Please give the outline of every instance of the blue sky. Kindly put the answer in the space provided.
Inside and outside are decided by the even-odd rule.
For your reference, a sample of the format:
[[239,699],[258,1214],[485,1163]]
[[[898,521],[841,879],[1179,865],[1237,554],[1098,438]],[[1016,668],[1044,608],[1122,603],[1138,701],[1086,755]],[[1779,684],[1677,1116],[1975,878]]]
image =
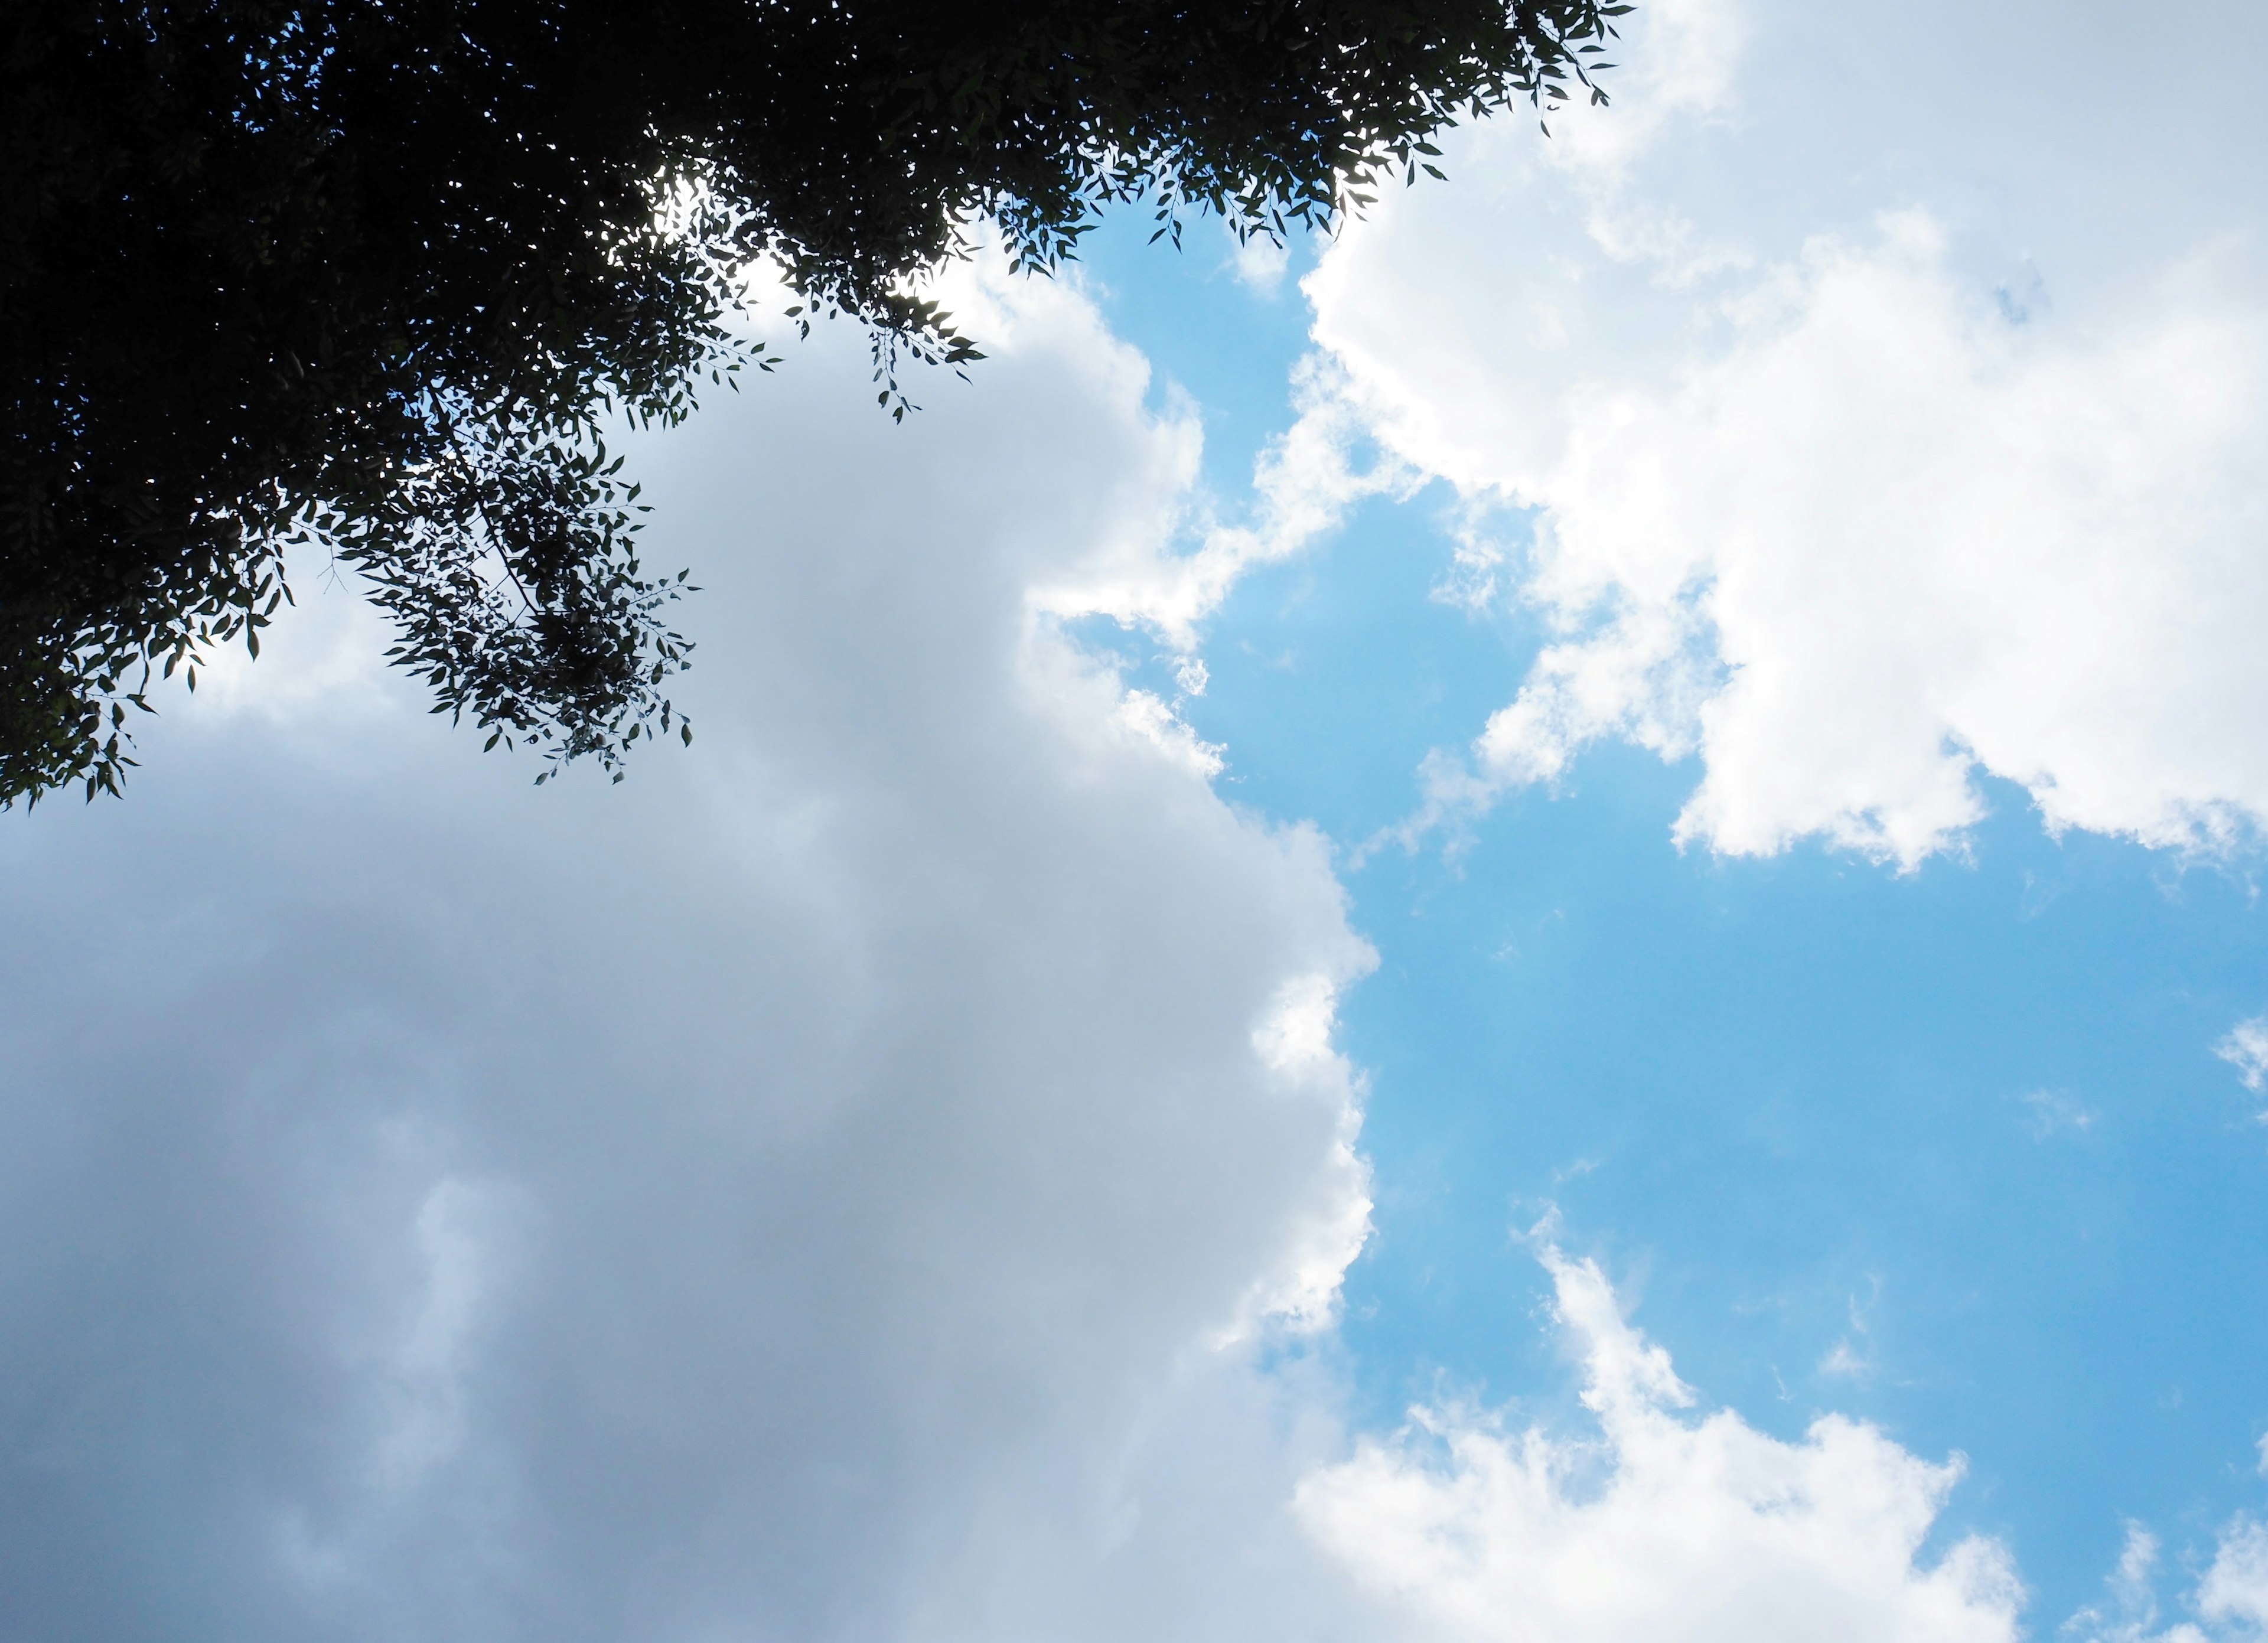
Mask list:
[[[1909,874],[1815,843],[1757,861],[1726,858],[1669,837],[1698,764],[1609,747],[1588,755],[1557,792],[1523,792],[1449,851],[1387,845],[1344,873],[1381,966],[1344,1004],[1344,1043],[1372,1079],[1364,1144],[1377,1169],[1377,1233],[1349,1275],[1346,1340],[1366,1418],[1384,1422],[1446,1385],[1491,1401],[1552,1404],[1565,1369],[1534,1319],[1550,1286],[1520,1234],[1551,1209],[1609,1264],[1690,1379],[1764,1428],[1791,1438],[1823,1410],[1864,1414],[1925,1453],[1965,1452],[1972,1469],[1946,1521],[2007,1536],[2044,1614],[2066,1615],[2095,1600],[2132,1521],[2196,1535],[2259,1500],[2267,1150],[2248,1091],[2213,1047],[2268,993],[2256,861],[2246,850],[2199,857],[2079,830],[2051,836],[2021,787],[1987,777],[1990,820]],[[1208,631],[1208,689],[1185,709],[1198,733],[1227,750],[1221,787],[1236,800],[1361,846],[1417,807],[1421,761],[1470,733],[1515,689],[1548,635],[1517,605],[1476,612],[1440,597],[1454,504],[1438,483],[1405,501],[1368,503],[1325,543],[1241,583]],[[1256,291],[1199,254],[1160,271],[1127,237],[1089,254],[1104,313],[1204,409],[1209,453],[1244,453],[1265,415],[1249,385],[1288,373],[1308,343],[1295,296]]]
[[2268,1632],[2268,1028],[2259,838],[2268,807],[2268,346],[2257,16],[2235,4],[2192,12],[2167,85],[2139,92],[2132,11],[2099,4],[1809,8],[1769,0],[1661,0],[1634,15],[1612,110],[1458,134],[1449,173],[1273,266],[1200,224],[1178,257],[1114,222],[1060,281],[1016,281],[987,253],[942,285],[989,358],[901,428],[873,414],[859,338],[823,327],[763,383],[632,451],[656,507],[650,552],[696,568],[695,746],[550,786],[429,718],[353,592],[309,574],[263,656],[166,704],[126,803],[11,814],[0,829],[0,1630],[12,1637],[1114,1639],[2246,1643]]

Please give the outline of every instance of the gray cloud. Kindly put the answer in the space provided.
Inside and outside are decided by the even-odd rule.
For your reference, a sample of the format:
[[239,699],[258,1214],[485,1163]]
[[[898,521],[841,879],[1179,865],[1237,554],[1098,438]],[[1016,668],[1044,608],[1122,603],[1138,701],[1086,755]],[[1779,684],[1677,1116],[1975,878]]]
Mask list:
[[[125,806],[55,807],[0,822],[0,919],[11,936],[0,1026],[0,1631],[19,1638],[659,1639],[1053,1635],[1074,1609],[1087,1633],[1245,1634],[1219,1569],[1281,1567],[1270,1602],[1336,1613],[1279,1506],[1329,1414],[1219,1341],[1271,1294],[1335,1278],[1363,1206],[1349,1070],[1296,1033],[1254,1039],[1287,998],[1314,1013],[1364,964],[1320,840],[1232,814],[1188,763],[1121,722],[1119,689],[1032,616],[1026,590],[1135,531],[1161,551],[1186,475],[1182,432],[1146,418],[1140,368],[1068,295],[1026,288],[994,360],[902,431],[875,416],[850,339],[826,339],[744,399],[642,453],[660,510],[653,553],[697,564],[696,748],[649,753],[627,786],[527,789],[528,765],[479,755],[370,671],[372,637],[350,600],[302,582],[307,612],[254,672],[171,710]],[[1174,1468],[1180,1453],[1205,1456],[1219,1507]],[[1100,1610],[1170,1566],[1181,1587]]]

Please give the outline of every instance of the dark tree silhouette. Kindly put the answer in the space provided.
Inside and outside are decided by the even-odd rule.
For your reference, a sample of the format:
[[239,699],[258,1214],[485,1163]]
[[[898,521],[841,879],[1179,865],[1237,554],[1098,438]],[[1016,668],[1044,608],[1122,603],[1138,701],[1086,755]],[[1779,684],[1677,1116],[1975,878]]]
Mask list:
[[730,327],[736,278],[755,259],[775,260],[812,313],[845,313],[872,327],[880,398],[902,415],[902,362],[967,363],[976,352],[910,285],[991,221],[1021,266],[1057,265],[1106,205],[1146,200],[1173,238],[1189,210],[1220,212],[1244,233],[1328,223],[1382,182],[1432,169],[1431,137],[1453,119],[1586,92],[1623,5],[1592,0],[0,0],[0,805],[72,785],[116,792],[148,683],[239,639],[251,646],[283,598],[284,554],[310,547],[354,571],[399,630],[395,659],[432,685],[438,707],[558,763],[586,755],[612,770],[637,737],[685,729],[663,691],[689,647],[665,620],[684,578],[648,576],[635,552],[636,496],[600,440],[612,420],[678,421],[700,386],[771,361]]

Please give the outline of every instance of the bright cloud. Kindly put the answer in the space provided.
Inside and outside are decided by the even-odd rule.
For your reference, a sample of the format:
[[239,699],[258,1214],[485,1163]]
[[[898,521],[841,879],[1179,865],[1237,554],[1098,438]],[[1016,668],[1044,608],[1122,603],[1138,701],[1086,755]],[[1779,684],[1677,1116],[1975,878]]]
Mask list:
[[[1945,114],[1947,165],[1987,114],[1912,103],[1935,69],[1920,56],[1878,70],[1899,95],[1854,99],[1834,127],[1774,128],[1778,85],[1734,85],[1737,50],[1801,26],[1793,7],[1668,7],[1631,42],[1641,115],[1570,117],[1564,146],[1539,157],[1493,129],[1464,138],[1454,155],[1460,188],[1392,198],[1335,246],[1306,285],[1342,403],[1403,464],[1459,486],[1471,505],[1525,512],[1498,535],[1532,534],[1515,587],[1551,634],[1513,700],[1486,724],[1466,758],[1434,764],[1425,823],[1485,804],[1509,786],[1562,779],[1584,746],[1617,738],[1700,766],[1676,836],[1729,853],[1768,853],[1812,836],[1905,866],[1951,849],[1984,811],[1981,774],[2020,784],[2051,829],[2094,829],[2173,848],[2226,849],[2268,817],[2268,747],[2256,729],[2268,692],[2268,330],[2248,251],[2213,219],[2163,248],[2150,278],[2088,284],[2085,268],[2046,268],[2080,290],[2082,322],[2046,302],[2037,269],[1936,206],[1908,145]],[[1880,184],[1872,221],[1848,221],[1849,180],[1884,163],[1869,141],[1904,156],[1902,184]],[[1825,225],[1786,220],[1807,199],[1837,211]],[[1712,195],[1692,177],[1705,159],[1727,173]]]
[[[1100,615],[1153,632],[1192,662],[1201,622],[1216,611],[1240,578],[1255,569],[1288,558],[1342,521],[1353,505],[1369,497],[1405,493],[1417,478],[1403,463],[1364,446],[1362,419],[1345,397],[1342,379],[1324,362],[1311,359],[1300,369],[1292,386],[1297,418],[1263,453],[1253,478],[1255,506],[1248,520],[1194,518],[1195,551],[1161,555],[1152,536],[1109,533],[1088,553],[1064,564],[1057,578],[1039,584],[1030,595],[1035,609],[1058,618]],[[1195,468],[1194,424],[1179,424],[1176,472],[1186,484]]]
[[1351,1459],[1316,1473],[1301,1488],[1299,1508],[1312,1529],[1378,1592],[1389,1595],[1425,1623],[1425,1634],[1466,1643],[1796,1643],[1800,1640],[2001,1643],[2014,1639],[2022,1590],[2003,1547],[1972,1536],[1926,1559],[1921,1546],[1962,1470],[1960,1459],[1933,1465],[1864,1423],[1827,1415],[1793,1443],[1760,1433],[1729,1410],[1695,1416],[1696,1394],[1675,1375],[1668,1355],[1626,1322],[1600,1268],[1544,1245],[1541,1255],[1555,1283],[1556,1311],[1582,1359],[1584,1404],[1598,1422],[1592,1437],[1508,1427],[1499,1418],[1464,1408],[1422,1408],[1402,1435],[1363,1441]]
[[2268,1632],[2268,1524],[2241,1518],[2230,1524],[2220,1538],[2213,1561],[2198,1591],[2198,1611],[2208,1621],[2234,1622],[2257,1633]]
[[1241,239],[1224,224],[1222,233],[1227,246],[1226,266],[1239,283],[1265,298],[1276,296],[1290,264],[1288,244],[1256,234]]
[[2214,1054],[2235,1067],[2246,1088],[2258,1094],[2268,1086],[2268,1013],[2242,1020],[2214,1046]]
[[2163,1625],[2157,1594],[2161,1547],[2158,1538],[2139,1524],[2129,1523],[2119,1564],[2108,1580],[2104,1602],[2084,1609],[2066,1623],[2060,1633],[2072,1643],[2254,1643],[2268,1632],[2268,1527],[2241,1514],[2226,1525],[2217,1538],[2213,1559],[2183,1602],[2199,1618]]

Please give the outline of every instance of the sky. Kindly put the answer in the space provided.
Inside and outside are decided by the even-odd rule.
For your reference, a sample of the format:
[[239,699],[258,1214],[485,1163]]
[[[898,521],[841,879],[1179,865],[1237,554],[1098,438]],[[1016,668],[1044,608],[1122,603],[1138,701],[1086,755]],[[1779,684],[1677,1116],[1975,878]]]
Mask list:
[[2257,77],[2268,17],[2231,3],[2158,20],[2097,4],[1803,7],[1786,0],[1656,0],[1629,17],[1609,108],[1457,131],[1432,181],[1276,257],[1198,225],[1178,255],[1116,221],[1060,278],[1018,278],[983,254],[939,288],[989,357],[899,425],[874,410],[862,339],[821,326],[770,376],[630,452],[654,508],[647,556],[694,568],[693,744],[553,784],[427,714],[367,606],[311,567],[263,653],[164,702],[126,799],[0,816],[0,1636],[29,1639],[1316,1639],[1318,1643],[2256,1642],[2268,1634],[2268,210]]

